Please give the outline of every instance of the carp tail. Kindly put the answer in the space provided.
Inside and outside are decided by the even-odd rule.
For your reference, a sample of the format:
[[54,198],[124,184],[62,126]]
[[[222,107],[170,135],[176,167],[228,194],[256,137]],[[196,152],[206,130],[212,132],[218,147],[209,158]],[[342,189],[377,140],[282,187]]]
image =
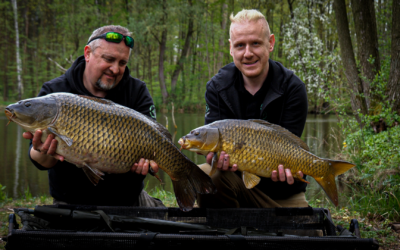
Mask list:
[[210,177],[205,173],[196,165],[193,162],[192,170],[187,176],[178,180],[173,180],[173,185],[175,194],[179,207],[184,211],[190,211],[193,207],[198,193],[202,194],[215,193],[216,189]]
[[344,173],[349,170],[355,166],[356,165],[345,161],[327,160],[329,163],[330,168],[329,169],[326,174],[322,177],[318,177],[314,178],[323,189],[326,193],[329,198],[335,206],[338,206],[338,195],[335,178],[337,176]]

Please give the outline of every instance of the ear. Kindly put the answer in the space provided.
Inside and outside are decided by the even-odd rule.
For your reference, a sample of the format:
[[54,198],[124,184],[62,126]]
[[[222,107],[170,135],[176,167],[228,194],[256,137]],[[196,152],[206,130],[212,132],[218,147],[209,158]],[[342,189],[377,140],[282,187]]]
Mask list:
[[269,44],[269,52],[272,52],[274,48],[275,42],[275,38],[274,34],[272,34],[270,35]]
[[92,51],[91,52],[91,47],[88,45],[86,45],[84,49],[84,54],[85,60],[87,63],[91,55]]
[[230,49],[230,55],[233,56],[232,51],[232,43],[231,39],[227,39],[229,40],[229,43],[230,47],[229,45]]

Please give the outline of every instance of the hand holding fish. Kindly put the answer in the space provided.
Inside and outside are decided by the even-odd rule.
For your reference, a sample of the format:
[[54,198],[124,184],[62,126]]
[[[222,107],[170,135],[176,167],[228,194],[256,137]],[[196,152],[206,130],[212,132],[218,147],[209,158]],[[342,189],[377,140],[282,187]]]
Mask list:
[[156,174],[159,170],[158,164],[155,161],[142,158],[141,158],[138,163],[136,163],[132,166],[131,171],[132,172],[139,174],[146,175],[150,172],[150,167],[153,171],[152,175],[153,174]]
[[39,163],[44,167],[49,168],[53,167],[57,162],[59,160],[64,162],[64,156],[55,153],[57,146],[57,140],[53,139],[56,137],[52,134],[49,134],[43,144],[41,140],[43,132],[40,130],[36,130],[34,135],[29,132],[24,132],[22,136],[26,139],[32,139],[32,148],[30,154],[32,159]]
[[[219,158],[217,168],[220,170],[227,171],[231,171],[233,172],[237,170],[237,164],[233,164],[231,168],[229,166],[229,155],[225,153],[227,152],[222,151]],[[206,158],[206,162],[211,165],[212,163],[212,159],[215,153],[211,152],[207,154]]]
[[[282,164],[281,163],[278,167],[278,171],[277,170],[273,170],[271,176],[272,181],[276,182],[279,181],[283,182],[287,181],[288,184],[291,185],[294,183],[294,178],[292,174],[290,169],[286,168],[286,170]],[[298,171],[297,175],[303,178],[304,175],[303,175],[302,171]],[[278,172],[279,170],[279,179],[278,176]]]

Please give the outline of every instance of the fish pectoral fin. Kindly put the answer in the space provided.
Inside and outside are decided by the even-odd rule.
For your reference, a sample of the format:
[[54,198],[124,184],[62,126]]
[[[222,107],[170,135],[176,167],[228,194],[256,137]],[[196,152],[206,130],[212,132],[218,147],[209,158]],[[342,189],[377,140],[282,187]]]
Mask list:
[[211,171],[209,172],[209,176],[210,176],[214,175],[217,169],[218,161],[218,154],[219,153],[215,152],[214,153],[211,164]]
[[73,140],[70,138],[64,135],[62,135],[58,132],[56,128],[52,127],[48,127],[47,129],[52,133],[59,137],[62,140],[69,146],[71,146],[73,144]]
[[258,176],[248,172],[244,171],[242,173],[242,178],[245,185],[247,189],[251,189],[257,185],[260,181],[261,180]]
[[101,176],[105,175],[104,174],[103,172],[97,169],[93,168],[92,168],[87,164],[84,162],[83,161],[82,168],[83,170],[86,175],[92,183],[96,186],[101,178],[102,181],[103,179]]
[[310,182],[306,180],[296,173],[297,174],[293,174],[293,177],[298,180],[304,182],[308,184],[310,184]]

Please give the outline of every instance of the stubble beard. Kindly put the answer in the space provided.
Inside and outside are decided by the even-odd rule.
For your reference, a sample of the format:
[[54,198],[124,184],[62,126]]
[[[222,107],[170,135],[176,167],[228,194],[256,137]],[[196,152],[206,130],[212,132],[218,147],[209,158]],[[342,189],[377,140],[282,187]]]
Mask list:
[[100,80],[102,79],[100,77],[96,83],[96,87],[99,89],[106,91],[108,91],[114,88],[116,84],[116,80],[114,80],[114,81],[111,85],[107,84],[106,84]]

